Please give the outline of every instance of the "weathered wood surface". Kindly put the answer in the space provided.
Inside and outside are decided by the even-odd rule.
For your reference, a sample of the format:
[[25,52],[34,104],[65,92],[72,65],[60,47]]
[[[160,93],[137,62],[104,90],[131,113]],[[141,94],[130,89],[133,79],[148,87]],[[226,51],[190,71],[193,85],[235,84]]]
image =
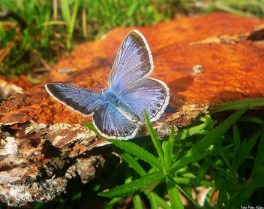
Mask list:
[[[264,61],[263,33],[255,31],[263,25],[264,21],[252,18],[246,18],[225,14],[214,14],[206,16],[191,18],[182,18],[152,26],[138,28],[145,36],[148,41],[153,54],[155,67],[152,77],[158,78],[168,84],[171,90],[171,100],[169,106],[159,121],[154,124],[160,134],[166,134],[168,125],[173,122],[177,126],[187,125],[200,114],[205,113],[211,108],[228,101],[249,98],[264,97]],[[104,161],[103,153],[99,154],[93,150],[106,143],[81,124],[83,120],[88,121],[92,118],[85,118],[66,108],[51,98],[45,90],[43,84],[12,96],[1,103],[0,110],[1,134],[0,165],[0,197],[2,202],[6,202],[10,205],[22,205],[28,202],[49,200],[64,191],[68,181],[72,178],[80,177],[83,182],[87,182],[94,177],[97,167],[102,166]],[[133,28],[119,28],[113,30],[98,40],[80,45],[68,56],[63,57],[54,67],[50,73],[48,82],[64,81],[74,86],[92,88],[99,92],[101,88],[107,88],[108,75],[118,49],[125,36]]]

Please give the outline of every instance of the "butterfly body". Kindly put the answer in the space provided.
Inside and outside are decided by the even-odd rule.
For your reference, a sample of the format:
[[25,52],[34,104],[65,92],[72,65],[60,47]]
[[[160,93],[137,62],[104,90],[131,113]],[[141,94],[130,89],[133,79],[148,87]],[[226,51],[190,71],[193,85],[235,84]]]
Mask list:
[[114,63],[110,72],[108,89],[101,90],[101,94],[96,93],[89,89],[79,88],[65,84],[57,83],[46,84],[46,88],[50,95],[63,104],[77,112],[85,116],[92,115],[94,125],[100,134],[107,138],[118,139],[130,139],[135,137],[144,120],[144,110],[151,121],[156,121],[164,111],[168,104],[170,96],[169,89],[165,83],[157,79],[149,77],[154,68],[152,56],[146,40],[140,32],[134,30],[129,33],[123,42],[119,50]]
[[139,121],[140,119],[130,106],[123,100],[115,92],[110,89],[106,89],[102,94],[102,96],[105,100],[105,102],[109,103],[109,105],[117,108],[117,110],[127,118],[132,121],[135,122]]

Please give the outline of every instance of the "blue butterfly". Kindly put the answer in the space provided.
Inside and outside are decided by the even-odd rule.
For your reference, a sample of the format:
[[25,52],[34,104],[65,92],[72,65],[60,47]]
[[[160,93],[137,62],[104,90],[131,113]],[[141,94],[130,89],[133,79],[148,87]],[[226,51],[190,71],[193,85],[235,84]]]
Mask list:
[[123,42],[119,50],[111,70],[108,83],[110,88],[103,90],[101,94],[96,93],[88,89],[74,87],[69,85],[58,83],[45,84],[46,89],[50,95],[63,104],[84,116],[93,115],[93,124],[101,135],[107,138],[118,139],[130,139],[135,137],[139,129],[144,124],[144,118],[143,114],[145,109],[150,121],[156,121],[164,111],[168,104],[170,96],[169,89],[165,83],[156,79],[148,77],[154,68],[152,55],[145,37],[138,30],[132,30],[127,36]]

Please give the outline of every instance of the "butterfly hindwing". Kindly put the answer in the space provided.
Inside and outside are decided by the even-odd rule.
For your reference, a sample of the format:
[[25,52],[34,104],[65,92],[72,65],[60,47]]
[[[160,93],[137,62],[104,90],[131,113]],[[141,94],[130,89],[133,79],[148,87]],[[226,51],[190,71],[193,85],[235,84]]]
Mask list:
[[111,70],[109,80],[109,87],[117,92],[121,91],[127,87],[131,83],[151,73],[154,67],[153,64],[153,59],[147,42],[142,34],[135,30],[129,33],[123,42],[119,50],[114,63]]
[[169,89],[166,84],[159,80],[151,78],[143,78],[129,85],[125,91],[121,93],[122,100],[128,104],[138,115],[140,119],[140,121],[144,121],[143,113],[145,109],[150,120],[153,121],[157,120],[164,111],[168,104],[170,96],[169,93]]
[[78,112],[84,115],[89,115],[94,112],[94,110],[104,103],[104,98],[103,100],[102,95],[96,93],[88,90],[88,89],[79,88],[64,84],[58,83],[51,83],[45,85],[46,89],[49,93],[51,95],[57,100],[61,103]]
[[133,122],[129,120],[119,111],[118,111],[117,107],[111,104],[107,103],[105,103],[97,109],[94,113],[93,118],[93,122],[99,133],[105,137],[115,139],[129,139],[134,138],[138,130],[138,125]]

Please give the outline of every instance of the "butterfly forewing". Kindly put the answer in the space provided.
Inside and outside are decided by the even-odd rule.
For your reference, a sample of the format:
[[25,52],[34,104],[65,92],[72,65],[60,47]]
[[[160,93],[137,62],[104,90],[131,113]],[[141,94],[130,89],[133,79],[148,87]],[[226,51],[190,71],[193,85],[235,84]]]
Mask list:
[[138,126],[133,122],[127,119],[114,105],[107,103],[105,103],[105,104],[99,107],[94,113],[93,117],[93,121],[95,126],[99,132],[99,133],[105,137],[115,139],[129,139],[134,138],[138,130]]
[[[144,121],[143,112],[146,111],[151,121],[157,120],[164,111],[168,104],[170,96],[168,87],[162,81],[147,77],[153,70],[153,59],[148,45],[143,35],[139,32],[135,30],[129,33],[122,44],[119,50],[110,73],[109,82],[109,89],[99,94],[86,89],[78,88],[63,84],[55,83],[46,85],[46,89],[55,99],[81,114],[86,115],[93,113],[93,122],[99,133],[105,137],[115,139],[130,139],[135,137],[138,131],[140,123]],[[109,91],[114,97],[109,97]]]
[[104,98],[103,100],[102,95],[96,93],[88,90],[88,89],[79,88],[64,84],[58,83],[49,83],[51,84],[46,84],[45,86],[47,90],[55,99],[74,110],[84,115],[89,115],[94,112],[96,108],[97,108],[104,103]]
[[129,105],[138,115],[140,119],[140,121],[144,121],[144,110],[146,110],[146,112],[151,121],[153,121],[157,120],[164,111],[168,104],[169,98],[170,98],[169,94],[169,90],[167,86],[161,81],[151,78],[143,78],[129,85],[127,89],[123,92],[122,93],[122,100],[126,101]]
[[109,82],[109,87],[118,92],[123,90],[131,83],[145,76],[150,73],[153,69],[153,59],[148,45],[143,35],[139,31],[134,30],[129,33],[122,44],[119,50],[112,68],[110,73]]

